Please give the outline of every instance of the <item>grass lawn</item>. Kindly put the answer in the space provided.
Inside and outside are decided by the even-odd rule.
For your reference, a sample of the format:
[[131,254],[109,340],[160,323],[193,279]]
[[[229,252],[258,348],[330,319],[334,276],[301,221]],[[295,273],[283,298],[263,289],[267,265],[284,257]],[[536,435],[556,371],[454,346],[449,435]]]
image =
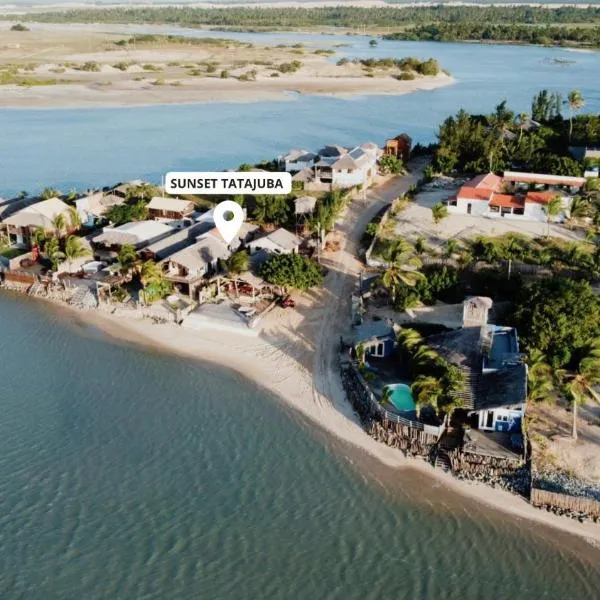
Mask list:
[[0,247],[0,255],[10,260],[27,252],[26,250],[12,247]]

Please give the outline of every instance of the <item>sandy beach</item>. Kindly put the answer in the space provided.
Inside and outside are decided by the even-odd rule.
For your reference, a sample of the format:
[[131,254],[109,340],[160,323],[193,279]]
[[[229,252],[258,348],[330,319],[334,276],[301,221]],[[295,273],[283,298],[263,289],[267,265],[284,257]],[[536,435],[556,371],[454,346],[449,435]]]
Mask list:
[[390,181],[364,200],[356,200],[349,206],[343,219],[337,224],[346,242],[340,252],[326,254],[323,261],[329,270],[324,288],[298,295],[296,310],[276,309],[267,315],[255,335],[241,335],[216,325],[193,329],[168,324],[158,325],[148,321],[126,320],[101,311],[72,312],[74,323],[85,330],[94,327],[122,341],[215,363],[232,369],[280,397],[285,404],[297,411],[321,430],[367,453],[389,469],[410,468],[436,479],[443,488],[457,492],[518,518],[531,520],[584,538],[596,546],[600,546],[600,526],[559,517],[535,508],[523,499],[505,491],[457,480],[421,461],[405,458],[400,452],[375,441],[364,431],[346,398],[342,387],[337,360],[337,349],[340,336],[348,328],[350,293],[360,268],[355,256],[357,242],[366,224],[381,207],[419,178],[423,165],[419,164],[408,177]]
[[10,30],[12,22],[0,23],[0,108],[58,108],[159,105],[216,102],[246,102],[291,100],[298,94],[346,97],[361,95],[401,95],[423,90],[428,91],[453,84],[455,80],[444,72],[426,76],[412,70],[409,75],[392,66],[367,66],[340,58],[336,48],[300,44],[259,46],[223,38],[169,38],[165,35],[150,35],[144,39],[132,37],[131,30],[124,26],[109,26],[109,33],[103,25],[55,26],[51,24],[30,24],[31,31],[16,32]]

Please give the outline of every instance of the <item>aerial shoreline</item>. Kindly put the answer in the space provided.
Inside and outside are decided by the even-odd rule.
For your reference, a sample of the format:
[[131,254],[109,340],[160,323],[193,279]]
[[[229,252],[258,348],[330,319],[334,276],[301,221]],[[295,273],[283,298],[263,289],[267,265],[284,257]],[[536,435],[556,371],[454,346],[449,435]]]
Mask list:
[[[75,85],[26,88],[10,85],[0,86],[0,109],[42,109],[139,108],[149,106],[166,106],[225,103],[232,104],[275,101],[280,102],[293,102],[296,96],[322,96],[336,98],[351,98],[382,95],[398,96],[420,92],[433,91],[457,83],[454,78],[442,74],[433,78],[411,81],[369,85],[372,80],[356,80],[349,78],[327,82],[317,82],[307,79],[289,79],[279,82],[270,81],[247,83],[230,82],[235,86],[204,86],[190,91],[179,88],[162,88],[153,90],[150,96],[142,89],[138,93],[127,90],[98,92],[97,88]],[[215,81],[220,80],[206,80],[206,84]],[[256,84],[259,89],[249,89]]]
[[[132,320],[112,315],[100,310],[83,311],[64,303],[41,299],[63,316],[72,318],[70,323],[81,334],[90,329],[101,333],[110,342],[211,363],[231,370],[278,397],[284,406],[298,413],[321,431],[357,449],[359,454],[367,455],[392,473],[400,469],[421,473],[446,489],[492,509],[580,538],[596,549],[600,549],[600,526],[589,522],[583,523],[535,508],[524,499],[509,492],[482,484],[460,480],[433,467],[424,461],[406,457],[398,450],[377,442],[366,433],[340,387],[341,395],[334,398],[325,398],[317,391],[315,379],[309,370],[298,366],[282,348],[289,348],[285,333],[288,324],[281,323],[267,335],[254,335],[240,336],[217,326],[208,326],[202,331],[186,329],[172,324],[155,324],[146,320]],[[273,365],[277,375],[275,379]]]

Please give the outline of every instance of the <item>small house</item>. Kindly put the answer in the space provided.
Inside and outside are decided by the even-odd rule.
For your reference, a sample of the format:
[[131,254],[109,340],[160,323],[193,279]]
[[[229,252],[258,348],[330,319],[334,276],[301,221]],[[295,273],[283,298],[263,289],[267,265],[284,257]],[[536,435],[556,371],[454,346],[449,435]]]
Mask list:
[[481,431],[490,432],[520,433],[527,396],[527,367],[520,352],[516,328],[487,324],[488,314],[492,307],[492,300],[486,297],[472,297],[466,299],[463,305],[463,327],[456,330],[427,337],[425,343],[458,368],[463,373],[465,385],[459,396],[473,426]]
[[194,211],[194,203],[191,201],[165,197],[154,197],[147,206],[149,218],[157,220],[179,220],[190,217]]
[[146,220],[128,223],[115,227],[108,226],[104,228],[102,233],[94,237],[92,241],[95,246],[101,246],[108,249],[117,250],[124,245],[132,245],[138,250],[154,243],[173,234],[174,229],[167,224],[157,221]]
[[68,205],[58,198],[50,198],[50,199],[38,202],[25,207],[4,219],[3,225],[10,242],[19,246],[24,246],[29,247],[31,244],[31,237],[34,230],[41,229],[48,233],[52,233],[56,231],[55,223],[58,216],[63,215],[65,219],[66,229],[67,233],[73,230]]
[[295,173],[311,167],[318,158],[317,154],[301,149],[294,149],[287,154],[281,157],[279,161],[281,166],[286,172]]
[[217,272],[219,265],[219,260],[226,260],[232,254],[225,242],[211,235],[206,235],[199,238],[197,242],[173,254],[161,263],[167,279],[180,287],[184,287],[190,298],[194,298],[197,288],[201,286],[205,277]]
[[366,357],[384,358],[393,354],[396,343],[396,337],[392,326],[388,320],[381,320],[379,321],[368,321],[354,327],[350,342],[355,351],[360,347],[364,349]]
[[401,160],[405,163],[409,161],[412,142],[412,139],[405,132],[393,138],[386,140],[383,151],[384,155],[393,156]]
[[279,229],[251,241],[247,245],[252,255],[259,250],[265,250],[271,253],[278,254],[283,254],[298,253],[299,248],[302,243],[302,239],[283,228]]

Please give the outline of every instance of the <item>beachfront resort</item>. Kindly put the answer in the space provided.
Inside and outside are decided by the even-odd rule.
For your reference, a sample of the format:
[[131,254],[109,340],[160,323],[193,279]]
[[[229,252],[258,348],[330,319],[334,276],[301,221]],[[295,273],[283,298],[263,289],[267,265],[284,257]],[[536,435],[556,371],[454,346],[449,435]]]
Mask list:
[[[568,470],[579,450],[594,448],[595,413],[589,402],[583,376],[595,353],[595,341],[586,336],[575,351],[562,339],[538,350],[530,324],[541,317],[527,312],[545,306],[527,301],[532,296],[546,299],[550,310],[565,311],[565,294],[577,299],[573,303],[591,318],[599,311],[592,286],[600,274],[594,242],[597,169],[586,170],[583,176],[510,169],[476,173],[436,171],[435,149],[415,148],[405,133],[379,144],[367,142],[348,148],[333,144],[310,150],[300,148],[256,165],[241,165],[241,171],[286,171],[292,174],[293,190],[288,196],[236,196],[246,219],[232,242],[225,242],[215,227],[214,205],[225,197],[171,196],[159,185],[136,180],[78,194],[47,189],[37,198],[24,193],[0,203],[1,266],[4,287],[69,304],[80,309],[100,309],[116,316],[176,324],[198,331],[216,325],[241,335],[252,330],[256,336],[271,314],[292,310],[305,289],[318,288],[332,269],[339,269],[347,240],[339,230],[350,205],[371,216],[359,244],[358,256],[363,266],[355,289],[349,296],[350,313],[340,340],[339,364],[347,396],[370,436],[446,473],[509,490],[542,507],[583,520],[600,518],[598,466]],[[571,421],[575,445],[555,455],[560,432]],[[559,420],[552,422],[544,409],[550,400],[560,404]],[[565,367],[562,382],[553,380],[551,364]],[[406,185],[407,169],[421,173],[413,185]]]

